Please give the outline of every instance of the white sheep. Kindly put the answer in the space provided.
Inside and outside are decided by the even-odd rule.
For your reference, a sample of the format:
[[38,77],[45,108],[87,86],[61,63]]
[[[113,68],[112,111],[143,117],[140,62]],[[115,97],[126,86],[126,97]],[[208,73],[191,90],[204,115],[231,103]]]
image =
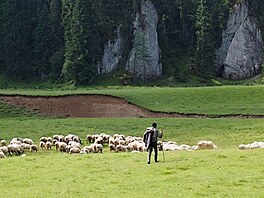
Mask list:
[[106,143],[108,143],[111,136],[107,134],[101,134],[102,139],[103,137],[103,142]]
[[23,141],[23,139],[19,138],[13,138],[10,142],[10,144],[16,144],[21,145],[21,144]]
[[81,138],[80,140],[79,136],[75,135],[73,138],[73,141],[77,142],[81,144]]
[[1,140],[0,142],[0,146],[3,147],[3,146],[7,146],[7,144],[6,140]]
[[30,152],[37,152],[38,150],[38,149],[37,145],[33,144],[31,145],[30,146]]
[[111,144],[115,144],[115,139],[112,137],[110,137],[108,143]]
[[28,145],[33,145],[34,143],[32,139],[26,138],[24,140],[23,138],[23,143],[30,144]]
[[89,145],[93,147],[93,152],[96,153],[100,153],[98,152],[102,153],[103,149],[103,145],[94,143],[93,144]]
[[92,135],[90,134],[89,133],[86,137],[87,143],[92,143]]
[[8,150],[7,146],[2,146],[1,148],[0,146],[0,150],[6,155],[8,154]]
[[73,147],[79,147],[77,148],[81,149],[81,144],[79,142],[71,141],[67,144]]
[[240,146],[239,144],[239,149],[243,150],[247,150],[251,149],[249,145],[241,144]]
[[217,146],[211,141],[200,141],[197,143],[198,149],[202,150],[207,149],[211,149],[216,150],[217,148]]
[[59,147],[62,142],[58,141],[57,142],[56,140],[55,145],[56,150],[59,150]]
[[70,134],[66,135],[64,139],[66,143],[68,143],[72,140],[74,135],[73,134]]
[[21,146],[22,147],[24,151],[30,151],[30,147],[31,145],[26,143],[22,143]]
[[46,148],[47,150],[51,150],[52,144],[50,141],[47,141],[46,144]]
[[258,142],[256,141],[250,144],[243,144],[239,145],[239,149],[244,150],[253,149],[264,148],[264,143],[262,142]]
[[109,150],[110,152],[115,151],[116,151],[116,146],[113,144],[109,144]]
[[126,152],[127,151],[125,146],[121,145],[117,145],[116,148],[116,152]]
[[22,145],[16,144],[12,143],[14,144],[10,144],[7,146],[9,155],[12,155],[14,153],[17,155],[19,155],[23,153],[23,150],[21,146]]
[[5,153],[0,150],[0,158],[6,158],[5,154],[3,154]]
[[88,154],[87,150],[83,149],[80,151],[80,154]]
[[76,147],[72,147],[69,152],[71,154],[78,154],[82,151],[80,149]]
[[93,145],[88,146],[83,147],[82,151],[83,150],[86,151],[88,153],[93,153],[94,152],[94,148]]
[[40,141],[39,146],[40,149],[45,149],[46,147],[46,143],[44,141]]
[[58,149],[60,152],[66,152],[66,148],[67,144],[64,142],[60,142]]
[[48,140],[48,138],[46,137],[41,137],[40,140],[40,142],[42,142],[46,143]]
[[178,147],[176,150],[191,150],[192,147],[188,145],[184,144],[183,144],[179,146]]
[[178,150],[178,146],[179,147],[176,142],[169,141],[167,142],[163,142],[163,149],[166,151],[171,151]]
[[126,147],[127,152],[132,152],[133,150],[133,146],[130,142]]
[[57,135],[53,135],[53,140],[56,140],[60,142],[64,142],[65,138],[63,135],[59,135],[55,134]]
[[100,136],[96,138],[94,142],[94,143],[99,144],[103,144],[104,142],[103,138]]

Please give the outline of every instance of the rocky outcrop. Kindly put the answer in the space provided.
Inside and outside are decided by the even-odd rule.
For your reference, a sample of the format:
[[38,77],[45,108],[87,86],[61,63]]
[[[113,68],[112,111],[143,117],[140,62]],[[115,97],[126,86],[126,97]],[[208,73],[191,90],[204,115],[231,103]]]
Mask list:
[[234,12],[230,15],[226,30],[223,31],[222,36],[222,46],[218,49],[216,54],[217,56],[216,62],[219,70],[223,77],[230,79],[243,79],[254,76],[260,73],[260,69],[263,62],[264,55],[262,38],[260,30],[258,29],[254,18],[248,15],[248,9],[249,11],[248,5],[245,1],[241,1],[243,2],[234,6]]
[[122,58],[122,45],[123,45],[122,41],[121,32],[120,34],[121,25],[120,25],[117,30],[117,36],[115,40],[114,41],[110,40],[108,42],[105,46],[103,55],[100,62],[99,62],[97,67],[98,69],[98,74],[104,74],[109,73],[115,70],[119,65]]
[[159,49],[157,30],[158,16],[157,12],[152,2],[148,0],[141,0],[141,6],[140,11],[136,14],[136,18],[134,22],[134,36],[133,47],[131,51],[125,68],[134,75],[144,80],[154,79],[162,75],[162,66],[160,62],[160,47]]

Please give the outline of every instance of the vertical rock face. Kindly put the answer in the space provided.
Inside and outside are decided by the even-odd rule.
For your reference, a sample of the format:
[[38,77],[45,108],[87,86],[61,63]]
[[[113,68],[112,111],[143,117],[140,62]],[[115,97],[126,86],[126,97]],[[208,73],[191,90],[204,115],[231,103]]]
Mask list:
[[98,74],[104,74],[109,73],[116,69],[118,67],[122,57],[122,39],[120,31],[121,27],[121,25],[120,25],[117,30],[117,38],[113,41],[109,40],[104,49],[104,53],[100,63],[99,62],[97,67],[98,69]]
[[125,69],[130,72],[134,74],[135,76],[140,78],[144,80],[148,80],[156,78],[162,75],[162,66],[160,62],[160,47],[159,49],[157,30],[158,16],[157,12],[152,2],[148,0],[141,0],[141,7],[140,11],[136,14],[136,18],[134,22],[134,37],[133,48],[130,53],[130,55],[127,61]]
[[263,43],[261,33],[257,27],[254,18],[248,15],[248,5],[243,0],[242,3],[238,5],[236,4],[234,8],[234,12],[230,15],[226,30],[222,34],[222,43],[221,47],[217,50],[216,54],[217,56],[216,61],[219,71],[221,71],[222,76],[229,79],[243,79],[254,76],[260,73],[260,69],[264,59]]

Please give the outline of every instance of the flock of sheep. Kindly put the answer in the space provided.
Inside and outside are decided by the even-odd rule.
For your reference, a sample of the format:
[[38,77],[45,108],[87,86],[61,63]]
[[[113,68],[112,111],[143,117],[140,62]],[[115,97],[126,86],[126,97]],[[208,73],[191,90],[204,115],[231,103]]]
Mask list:
[[[25,155],[24,152],[38,152],[38,150],[51,150],[52,148],[60,152],[66,152],[70,154],[81,154],[98,153],[102,153],[104,148],[105,149],[108,147],[109,152],[143,152],[147,150],[143,141],[143,138],[141,137],[126,136],[121,134],[110,135],[103,133],[99,134],[89,134],[85,137],[88,145],[84,146],[79,136],[73,134],[63,135],[53,135],[53,137],[41,137],[37,146],[32,139],[26,138],[13,138],[8,145],[6,140],[0,140],[0,158],[6,158],[6,156],[19,155]],[[214,150],[218,147],[211,141],[202,141],[198,142],[196,146],[191,146],[184,144],[179,146],[176,142],[170,141],[164,142],[158,141],[158,146],[159,150],[171,151],[180,150],[201,150],[210,149]],[[240,145],[238,149],[243,149],[264,148],[264,142],[256,142],[246,145]]]

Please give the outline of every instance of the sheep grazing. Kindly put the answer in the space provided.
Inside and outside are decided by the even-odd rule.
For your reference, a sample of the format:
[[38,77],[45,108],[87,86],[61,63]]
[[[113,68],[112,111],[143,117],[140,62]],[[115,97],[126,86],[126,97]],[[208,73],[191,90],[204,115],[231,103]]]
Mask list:
[[60,143],[58,149],[60,152],[67,152],[66,149],[67,144],[64,142],[58,142]]
[[6,158],[6,157],[3,151],[0,150],[0,158]]
[[96,151],[95,149],[96,153],[102,153],[103,151],[103,145],[99,144],[96,144]]
[[116,152],[126,152],[127,151],[125,146],[121,145],[117,145],[116,148]]
[[32,139],[26,138],[24,140],[23,138],[23,143],[30,144],[28,145],[33,145],[34,143]]
[[53,138],[52,140],[52,137],[41,137],[40,139],[40,143],[41,141],[45,143],[48,141],[52,142]]
[[115,151],[116,151],[116,146],[113,144],[109,144],[109,150],[110,152]]
[[102,153],[103,149],[103,145],[94,143],[89,146],[93,147],[93,152],[96,153]]
[[167,141],[169,142],[163,142],[163,145],[162,146],[165,151],[173,151],[178,149],[178,147],[177,143],[172,141]]
[[72,154],[78,154],[82,151],[78,148],[76,147],[74,147],[70,149],[69,153]]
[[45,149],[46,147],[46,143],[44,141],[40,141],[39,146],[40,149]]
[[98,136],[94,141],[95,144],[103,144],[104,142],[103,138],[100,136]]
[[46,144],[46,148],[47,150],[51,150],[52,145],[51,141],[47,141]]
[[21,145],[21,144],[23,141],[23,139],[19,138],[13,138],[10,142],[10,144],[17,144]]
[[81,139],[79,138],[80,137],[75,135],[73,138],[73,141],[77,142],[81,144],[82,144]]
[[30,152],[36,152],[36,154],[38,149],[37,145],[33,144],[31,145],[30,146]]
[[59,150],[59,147],[61,143],[60,141],[56,141],[55,144],[56,151],[57,150]]
[[108,143],[109,144],[114,144],[115,146],[115,139],[112,137],[110,137]]
[[201,150],[209,149],[216,150],[217,148],[217,146],[211,141],[201,141],[197,143],[198,149]]
[[53,140],[59,141],[60,142],[64,142],[65,138],[63,135],[53,135]]
[[109,142],[109,138],[112,136],[105,134],[100,134],[103,139],[104,144],[105,143],[108,143]]
[[53,142],[51,141],[53,140],[52,137],[47,137],[47,141]]
[[0,142],[0,146],[3,147],[3,146],[7,146],[7,144],[6,140],[1,140]]
[[64,139],[67,144],[71,141],[73,140],[74,135],[73,134],[70,134],[66,135]]
[[79,142],[71,141],[67,144],[70,145],[72,147],[77,147],[77,148],[81,149],[81,144]]
[[92,135],[90,134],[89,133],[86,137],[87,143],[92,143]]
[[127,152],[132,152],[133,150],[133,146],[130,142],[126,147]]
[[188,145],[184,144],[183,144],[179,146],[178,147],[176,150],[185,150],[186,151],[191,150],[192,147]]
[[31,145],[30,144],[22,143],[21,146],[22,147],[24,151],[30,151],[30,147]]
[[46,137],[41,137],[40,140],[40,142],[42,142],[46,143],[48,140],[48,138]]
[[87,150],[81,149],[80,154],[88,154]]
[[88,146],[83,147],[83,149],[81,149],[87,153],[87,154],[90,153],[94,152],[94,149],[92,145]]
[[264,148],[264,142],[258,142],[256,141],[250,144],[243,144],[239,145],[239,149],[244,150],[253,149]]
[[0,146],[0,151],[2,151],[6,156],[8,154],[8,150],[7,146],[2,146],[1,148]]
[[7,146],[9,155],[13,155],[15,153],[17,155],[21,155],[23,152],[23,147],[22,149],[21,145],[17,144],[10,144]]
[[241,144],[240,146],[239,144],[239,149],[243,150],[247,150],[251,149],[249,145]]

